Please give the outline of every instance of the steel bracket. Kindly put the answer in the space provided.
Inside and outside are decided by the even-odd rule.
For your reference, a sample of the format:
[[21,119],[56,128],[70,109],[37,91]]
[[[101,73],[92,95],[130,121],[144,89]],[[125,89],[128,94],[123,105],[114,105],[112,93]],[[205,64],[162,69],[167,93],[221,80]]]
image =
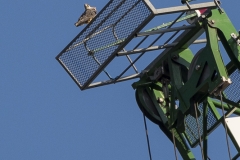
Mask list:
[[235,33],[231,33],[231,37],[235,40],[238,46],[240,46],[240,33],[238,37]]

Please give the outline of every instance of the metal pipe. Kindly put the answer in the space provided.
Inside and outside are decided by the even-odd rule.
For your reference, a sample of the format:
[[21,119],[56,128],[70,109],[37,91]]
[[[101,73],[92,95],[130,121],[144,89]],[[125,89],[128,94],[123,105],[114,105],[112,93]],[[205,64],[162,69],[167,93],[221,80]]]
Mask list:
[[153,31],[145,32],[141,32],[136,34],[136,37],[145,36],[147,36],[157,34],[171,32],[183,30],[190,29],[196,27],[195,25],[187,25],[189,26],[184,26],[172,28],[164,29]]
[[154,13],[156,15],[161,15],[175,13],[181,12],[185,12],[191,10],[196,10],[204,8],[216,8],[218,7],[216,3],[214,2],[206,2],[208,3],[193,4],[191,5],[191,9],[190,9],[186,6],[181,6],[171,7],[159,9],[156,9]]
[[[161,33],[149,46],[150,47],[156,43],[164,34],[165,33]],[[172,24],[167,27],[170,28],[176,23],[176,22],[184,13],[183,11],[173,22]],[[144,55],[145,52],[142,52],[133,62],[133,64],[140,58]],[[118,77],[121,77],[131,66],[130,64]],[[147,36],[145,37],[143,38],[145,39],[147,37],[149,37]]]
[[[144,52],[146,52],[162,49],[169,48],[173,47],[179,43],[177,42],[176,42],[169,44],[165,44],[157,46],[153,46],[146,48],[142,48],[128,51],[124,52],[119,52],[118,51],[117,56],[121,56],[133,54]],[[200,39],[195,41],[194,40],[193,44],[198,44],[205,43],[208,41],[205,39]]]
[[[215,100],[212,100],[213,104],[218,108],[221,109],[222,108],[221,103]],[[228,111],[232,109],[230,108],[229,107],[227,104],[223,103],[223,106],[226,111]],[[240,110],[238,107],[233,113],[240,116]]]
[[129,76],[123,77],[120,78],[116,80],[114,79],[109,80],[105,81],[98,82],[92,83],[86,88],[83,89],[88,89],[97,87],[111,84],[125,81],[133,79],[138,78],[140,77],[140,73],[136,74],[133,74]]

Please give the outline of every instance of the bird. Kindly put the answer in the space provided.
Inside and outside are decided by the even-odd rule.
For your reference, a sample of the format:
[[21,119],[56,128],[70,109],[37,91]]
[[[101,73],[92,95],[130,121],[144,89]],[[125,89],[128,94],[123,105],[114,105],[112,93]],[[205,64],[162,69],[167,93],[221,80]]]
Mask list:
[[84,13],[80,16],[78,20],[75,24],[76,27],[81,26],[81,25],[90,23],[93,18],[97,15],[97,12],[96,7],[92,7],[88,4],[84,4],[85,9]]

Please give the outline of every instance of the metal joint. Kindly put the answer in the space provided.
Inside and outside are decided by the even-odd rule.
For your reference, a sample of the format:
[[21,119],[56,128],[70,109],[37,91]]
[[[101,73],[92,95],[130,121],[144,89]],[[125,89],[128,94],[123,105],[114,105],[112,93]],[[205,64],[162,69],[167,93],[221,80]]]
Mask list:
[[157,98],[158,103],[163,104],[164,103],[164,99],[159,97],[158,100]]
[[175,60],[179,59],[179,55],[175,54],[177,55],[173,55],[172,58],[174,60]]
[[196,65],[195,70],[199,71],[198,70],[202,67],[200,65]]
[[220,8],[221,2],[218,0],[214,0],[214,1],[221,13],[225,13],[224,12],[221,7]]
[[240,46],[240,32],[238,37],[235,33],[231,33],[231,37],[235,40],[238,46]]
[[156,80],[159,79],[162,75],[162,69],[163,71],[162,66],[158,68],[154,71],[154,75],[152,76],[150,76],[151,81],[152,80]]
[[217,85],[216,89],[212,90],[214,91],[209,94],[214,94],[214,96],[217,96],[231,84],[232,82],[230,78],[228,78],[226,79],[223,75],[221,79],[222,81],[222,82],[218,87]]
[[216,22],[213,20],[211,20],[210,23],[213,24]]
[[170,80],[166,78],[162,78],[162,77],[166,77],[167,75],[166,71],[165,70],[164,66],[160,66],[159,68],[155,69],[154,74],[153,76],[150,76],[150,79],[153,81],[159,81],[161,78],[163,81],[167,81],[166,82]]
[[88,56],[93,56],[95,52],[90,50],[89,52],[88,50]]
[[191,7],[189,3],[188,2],[187,0],[186,2],[185,2],[188,8],[191,9]]

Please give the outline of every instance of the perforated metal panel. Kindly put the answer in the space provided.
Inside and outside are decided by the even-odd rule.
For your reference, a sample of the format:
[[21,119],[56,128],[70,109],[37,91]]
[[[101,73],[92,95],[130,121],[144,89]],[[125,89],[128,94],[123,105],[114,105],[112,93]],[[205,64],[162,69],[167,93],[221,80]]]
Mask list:
[[233,83],[229,85],[224,91],[224,93],[228,99],[236,103],[238,103],[240,100],[240,91],[239,93],[240,87],[240,71],[237,69],[229,76],[232,82]]
[[[240,72],[237,68],[229,77],[231,79],[232,83],[232,84],[227,87],[224,91],[224,93],[226,96],[226,98],[236,103],[239,103],[240,99],[240,91],[239,93],[240,85]],[[190,115],[188,115],[185,120],[185,124],[186,130],[185,135],[189,142],[192,147],[198,144],[199,142],[199,137],[197,123],[195,117],[193,117]],[[210,107],[208,107],[208,111],[207,128],[209,133],[211,129],[212,131],[212,127],[217,123],[217,120],[212,111]],[[203,131],[203,116],[201,115],[198,119],[200,127],[200,134],[202,137]],[[203,112],[203,107],[202,102],[198,107],[202,115]]]
[[[191,147],[195,147],[199,142],[199,138],[198,127],[197,123],[196,118],[190,115],[188,115],[185,119],[185,129],[186,127],[185,135],[191,146]],[[214,126],[217,122],[217,120],[213,113],[213,112],[210,107],[208,107],[207,120],[207,127],[208,133],[212,130]],[[199,127],[200,134],[202,137],[203,133],[203,103],[199,104],[198,108],[202,116],[198,117]]]
[[[85,89],[96,77],[106,66],[115,56],[116,52],[117,52],[131,40],[136,32],[140,30],[146,24],[143,22],[150,20],[152,13],[148,7],[143,0],[111,0],[104,8],[88,26],[57,56],[57,59],[75,81],[81,89]],[[115,45],[109,45],[122,40],[122,43]]]

